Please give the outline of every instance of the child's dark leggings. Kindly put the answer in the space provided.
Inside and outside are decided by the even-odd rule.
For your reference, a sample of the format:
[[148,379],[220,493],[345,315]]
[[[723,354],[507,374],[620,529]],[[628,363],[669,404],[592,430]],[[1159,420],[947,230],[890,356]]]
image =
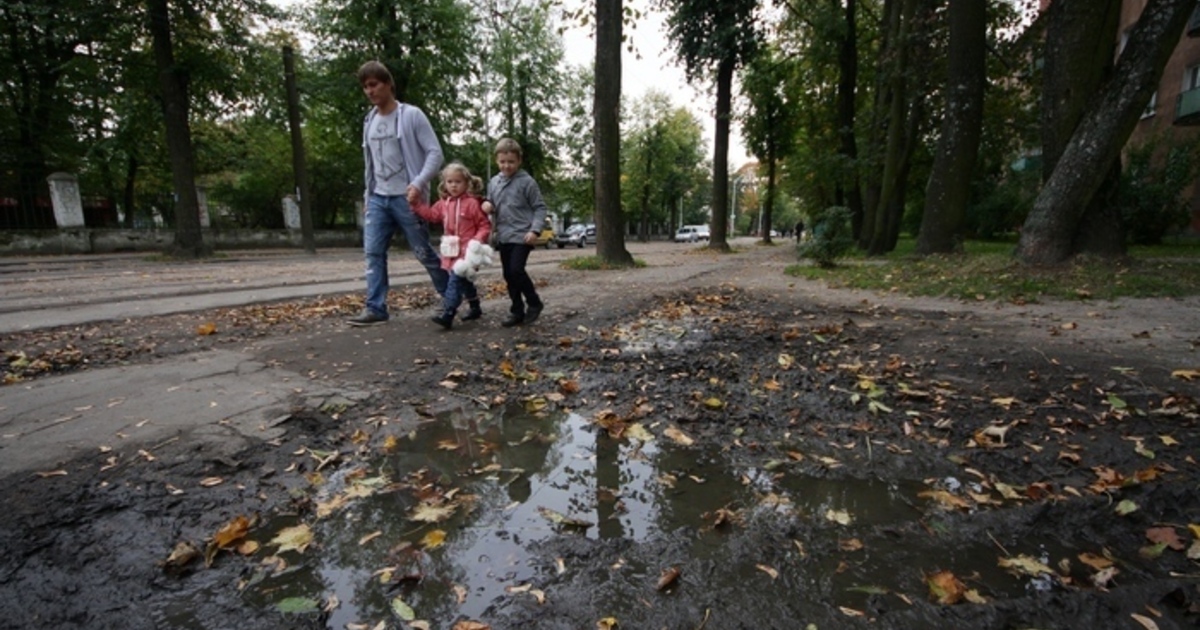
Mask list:
[[500,243],[499,250],[503,273],[511,303],[510,312],[519,317],[525,317],[526,306],[541,307],[542,303],[537,293],[532,280],[526,271],[526,264],[533,247],[523,244]]

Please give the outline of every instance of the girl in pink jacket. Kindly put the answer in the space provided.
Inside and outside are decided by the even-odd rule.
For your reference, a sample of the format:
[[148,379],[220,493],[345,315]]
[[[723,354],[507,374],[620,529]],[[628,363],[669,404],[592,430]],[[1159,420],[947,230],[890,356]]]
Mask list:
[[438,191],[444,191],[442,198],[430,207],[420,195],[409,195],[409,203],[416,214],[430,223],[443,224],[443,234],[440,248],[442,268],[450,272],[441,313],[431,319],[446,329],[451,329],[457,309],[464,299],[469,303],[469,312],[462,317],[464,321],[478,319],[482,314],[477,288],[470,279],[453,273],[454,263],[464,257],[471,241],[487,243],[491,230],[490,220],[482,210],[478,194],[482,188],[482,182],[479,177],[474,177],[462,163],[452,162],[441,171],[442,183]]

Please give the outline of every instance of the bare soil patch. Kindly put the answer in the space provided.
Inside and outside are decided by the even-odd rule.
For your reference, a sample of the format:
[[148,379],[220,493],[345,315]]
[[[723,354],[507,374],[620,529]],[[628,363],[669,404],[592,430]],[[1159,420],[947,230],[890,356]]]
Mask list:
[[[154,457],[107,468],[107,453],[69,463],[63,476],[16,475],[6,480],[0,522],[0,625],[19,627],[156,628],[325,627],[325,614],[285,614],[245,602],[238,590],[263,557],[221,551],[207,569],[199,559],[175,571],[158,566],[181,540],[199,546],[238,515],[315,517],[310,476],[321,465],[313,450],[352,460],[446,408],[536,400],[598,421],[596,431],[617,442],[636,423],[662,442],[715,455],[755,480],[758,502],[730,506],[725,524],[706,519],[647,541],[565,536],[533,552],[547,568],[535,587],[547,595],[540,605],[516,597],[498,601],[482,621],[494,628],[590,628],[606,616],[635,628],[875,627],[1067,628],[1134,627],[1145,619],[1162,628],[1195,627],[1200,620],[1197,548],[1200,499],[1195,445],[1199,443],[1195,300],[1157,300],[1012,306],[833,291],[781,275],[789,254],[782,246],[722,258],[680,249],[669,261],[631,272],[585,274],[554,270],[537,274],[549,307],[536,325],[501,330],[502,300],[488,300],[485,320],[446,333],[427,320],[421,291],[400,299],[414,308],[385,326],[357,331],[341,324],[355,299],[313,300],[254,311],[191,314],[4,337],[0,349],[35,361],[66,352],[75,359],[52,365],[60,371],[125,362],[159,361],[225,343],[319,381],[370,393],[368,400],[336,408],[307,408],[298,397],[283,440],[254,445],[234,457],[197,451],[185,439],[153,447]],[[764,501],[777,500],[797,478],[838,481],[877,480],[916,485],[910,518],[882,523],[814,509],[780,509],[768,520],[754,518]],[[620,611],[591,606],[621,562],[645,568],[645,587]],[[728,538],[729,556],[718,562],[695,553],[694,538],[719,526]],[[223,478],[213,492],[174,494],[180,479]],[[762,579],[751,597],[721,578]],[[659,590],[660,569],[680,571],[676,585]],[[549,569],[563,557],[588,569],[561,573]],[[197,335],[196,323],[217,322],[217,334]],[[431,627],[450,628],[456,619],[436,619]],[[1007,575],[1005,589],[989,573]]]

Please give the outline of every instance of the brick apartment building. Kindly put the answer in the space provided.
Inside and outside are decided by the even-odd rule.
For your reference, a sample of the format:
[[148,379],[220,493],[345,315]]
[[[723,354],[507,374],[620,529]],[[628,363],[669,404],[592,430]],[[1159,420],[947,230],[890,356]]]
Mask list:
[[[1164,136],[1176,141],[1192,143],[1200,142],[1200,5],[1198,5],[1165,68],[1160,84],[1128,142],[1137,143],[1153,136]],[[1138,19],[1148,0],[1122,0],[1119,47]],[[1200,233],[1200,180],[1194,181],[1184,193],[1190,201],[1192,216],[1190,232],[1195,235]]]

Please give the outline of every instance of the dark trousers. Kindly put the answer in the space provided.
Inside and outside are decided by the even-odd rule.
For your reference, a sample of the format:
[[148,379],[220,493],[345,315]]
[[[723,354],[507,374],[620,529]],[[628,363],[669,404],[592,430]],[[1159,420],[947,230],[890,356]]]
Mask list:
[[537,293],[532,280],[526,271],[527,260],[533,248],[524,244],[500,243],[499,248],[500,258],[504,277],[511,302],[510,312],[519,317],[524,317],[526,306],[541,307],[542,303]]

